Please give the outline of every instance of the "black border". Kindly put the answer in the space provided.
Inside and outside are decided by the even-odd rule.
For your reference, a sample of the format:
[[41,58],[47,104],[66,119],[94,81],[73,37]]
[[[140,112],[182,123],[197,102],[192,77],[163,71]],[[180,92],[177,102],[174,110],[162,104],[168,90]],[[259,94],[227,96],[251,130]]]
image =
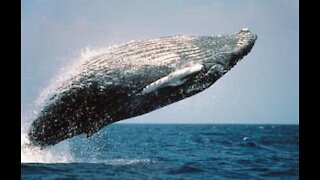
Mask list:
[[1,100],[2,104],[1,109],[3,112],[1,122],[1,136],[2,134],[1,143],[2,157],[5,161],[2,161],[2,176],[11,179],[21,179],[21,142],[21,136],[18,134],[21,134],[21,83],[21,1],[7,1],[3,4],[1,28],[2,41],[1,43],[2,47],[1,70]]
[[[21,179],[21,155],[19,143],[19,134],[21,123],[21,109],[19,112],[21,101],[21,0],[19,1],[7,1],[3,6],[2,17],[4,21],[2,21],[2,37],[5,41],[1,43],[4,47],[2,52],[3,54],[1,70],[2,76],[1,80],[2,102],[3,117],[1,126],[2,134],[2,148],[5,152],[1,153],[5,160],[3,167],[8,168],[4,173],[9,175],[3,177],[10,177],[10,179],[16,178]],[[315,64],[318,60],[317,55],[319,44],[316,39],[318,36],[318,15],[317,10],[313,9],[306,1],[299,1],[299,165],[299,178],[304,179],[309,175],[314,177],[306,171],[318,172],[308,168],[313,166],[316,168],[318,163],[316,159],[312,161],[308,162],[307,157],[317,153],[318,141],[317,134],[318,130],[316,109],[318,105],[316,98],[318,87],[317,72],[319,67]],[[307,86],[309,79],[311,82],[310,87]],[[10,2],[12,3],[11,9],[8,3]]]
[[[320,92],[315,92],[318,90],[317,86],[317,74],[319,66],[316,65],[318,48],[319,46],[316,39],[319,33],[316,20],[317,15],[317,10],[312,8],[312,4],[305,1],[299,1],[299,179],[311,179],[318,176],[317,171],[312,169],[318,167],[318,163],[313,155],[314,155],[320,152],[316,150],[319,142],[317,135],[319,127],[317,124],[318,119],[316,114],[318,103],[315,96]],[[310,87],[308,87],[308,82],[310,82]],[[309,176],[312,178],[307,178]]]

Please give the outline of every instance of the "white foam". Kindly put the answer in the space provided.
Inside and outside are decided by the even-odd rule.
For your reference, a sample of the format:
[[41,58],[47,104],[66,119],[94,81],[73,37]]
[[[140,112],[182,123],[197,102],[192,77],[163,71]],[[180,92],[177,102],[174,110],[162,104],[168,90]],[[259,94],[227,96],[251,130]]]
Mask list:
[[42,149],[42,150],[38,147],[37,147],[30,145],[30,142],[27,137],[27,134],[21,133],[21,163],[69,163],[73,161],[72,158],[71,154],[69,152],[69,148],[67,144],[62,144],[58,145],[53,148],[49,149]]
[[245,137],[241,140],[246,141],[250,138],[246,137]]
[[149,159],[109,159],[111,160],[106,160],[102,163],[109,165],[125,165],[142,164],[149,164],[154,163],[156,162]]

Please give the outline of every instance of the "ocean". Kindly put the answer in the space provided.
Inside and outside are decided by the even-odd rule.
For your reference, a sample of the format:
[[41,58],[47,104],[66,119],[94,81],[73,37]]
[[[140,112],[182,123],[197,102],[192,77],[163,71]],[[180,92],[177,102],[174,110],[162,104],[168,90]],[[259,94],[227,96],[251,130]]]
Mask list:
[[49,149],[41,150],[32,150],[28,147],[22,146],[21,173],[21,179],[299,179],[299,125],[228,125],[206,124],[134,124],[116,123],[110,125],[87,139],[83,134],[58,144]]

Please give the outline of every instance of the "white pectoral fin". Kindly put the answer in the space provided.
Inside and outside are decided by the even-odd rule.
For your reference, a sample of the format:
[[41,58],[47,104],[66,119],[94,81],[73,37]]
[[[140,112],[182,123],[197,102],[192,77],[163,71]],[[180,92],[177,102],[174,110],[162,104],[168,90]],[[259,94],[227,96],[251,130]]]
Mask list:
[[168,86],[177,86],[181,85],[188,80],[189,77],[194,74],[198,73],[202,70],[203,66],[202,64],[197,64],[181,69],[180,69],[162,78],[155,81],[148,85],[142,90],[141,94],[144,94],[149,93],[161,88]]

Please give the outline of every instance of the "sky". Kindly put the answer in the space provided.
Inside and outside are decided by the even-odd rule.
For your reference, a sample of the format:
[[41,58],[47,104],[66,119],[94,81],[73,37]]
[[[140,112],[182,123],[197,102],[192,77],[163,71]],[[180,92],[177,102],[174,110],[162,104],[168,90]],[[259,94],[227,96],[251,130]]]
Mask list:
[[159,1],[147,0],[67,0],[53,0],[49,1],[37,0],[22,0],[21,13],[21,118],[34,112],[35,102],[39,95],[57,75],[87,49],[93,50],[123,43],[132,40],[157,38],[162,36],[179,35],[194,35],[199,36],[235,33],[246,27],[259,36],[251,52],[237,65],[205,91],[191,97],[144,115],[123,121],[130,123],[220,123],[289,124],[299,124],[299,0],[270,0],[266,1],[256,0],[241,1],[231,0],[163,0]]

